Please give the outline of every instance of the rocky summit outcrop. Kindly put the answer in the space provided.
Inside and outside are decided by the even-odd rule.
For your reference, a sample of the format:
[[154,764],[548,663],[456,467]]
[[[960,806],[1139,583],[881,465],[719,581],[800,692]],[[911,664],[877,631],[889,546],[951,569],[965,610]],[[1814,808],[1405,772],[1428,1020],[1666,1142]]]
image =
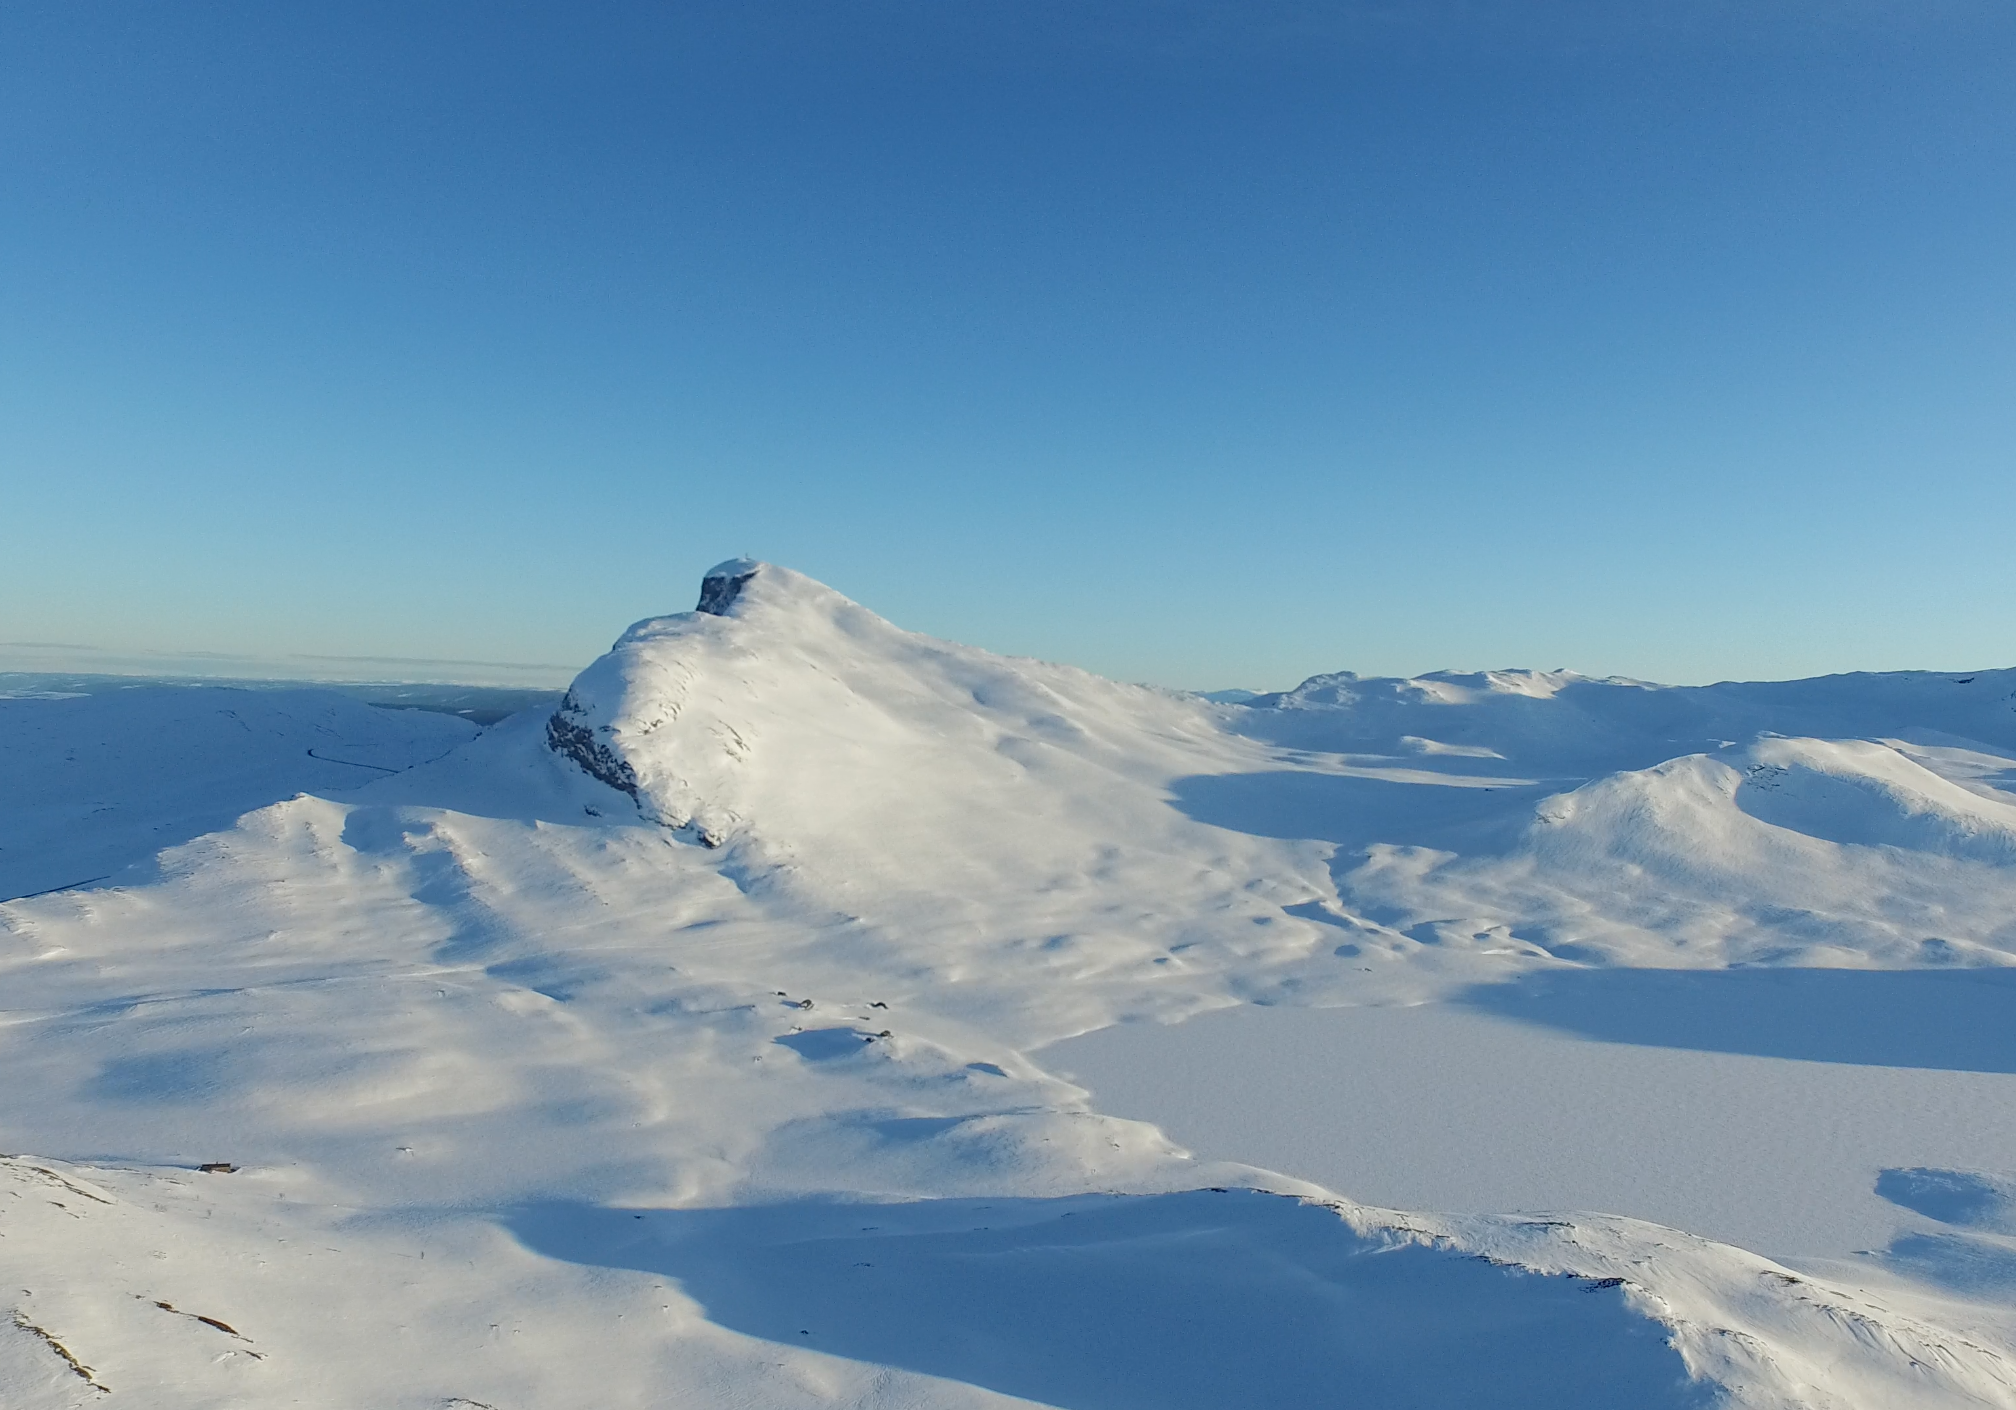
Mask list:
[[754,579],[762,564],[754,560],[738,558],[717,565],[704,576],[696,611],[710,615],[726,616],[740,595],[743,588]]

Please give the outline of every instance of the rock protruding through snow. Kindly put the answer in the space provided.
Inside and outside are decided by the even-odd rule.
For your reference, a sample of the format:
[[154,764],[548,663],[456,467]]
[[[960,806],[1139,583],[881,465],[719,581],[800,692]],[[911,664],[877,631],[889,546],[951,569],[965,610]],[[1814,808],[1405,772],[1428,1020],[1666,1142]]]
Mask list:
[[756,560],[737,558],[718,564],[704,575],[696,611],[726,617],[744,588],[764,565]]

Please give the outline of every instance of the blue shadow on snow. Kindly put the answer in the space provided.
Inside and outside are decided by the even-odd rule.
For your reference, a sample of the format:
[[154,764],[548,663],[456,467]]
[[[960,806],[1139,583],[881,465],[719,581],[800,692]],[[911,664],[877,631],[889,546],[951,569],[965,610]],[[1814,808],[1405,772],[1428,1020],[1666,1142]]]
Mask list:
[[1963,1296],[2006,1303],[2016,1292],[2016,1249],[2010,1237],[2016,1233],[2016,1179],[2008,1175],[1966,1170],[1914,1167],[1879,1171],[1875,1192],[1892,1203],[1955,1228],[1956,1232],[1907,1232],[1899,1234],[1878,1257],[1890,1270]]
[[1829,969],[1745,968],[1716,970],[1562,969],[1531,974],[1509,983],[1478,986],[1465,990],[1458,1001],[1478,1010],[1603,1041],[1822,1062],[2016,1074],[2016,968],[1890,971]]
[[1887,1201],[1948,1225],[2006,1235],[2016,1235],[2016,1178],[1977,1171],[1919,1167],[1903,1167],[1880,1170],[1874,1191]]
[[1171,1195],[857,1203],[806,1203],[722,1209],[639,1211],[554,1203],[518,1210],[509,1227],[533,1251],[575,1263],[674,1277],[718,1325],[772,1341],[984,1387],[1068,1410],[1218,1410],[1241,1404],[1279,1410],[1492,1408],[1703,1407],[1713,1399],[1688,1378],[1662,1327],[1630,1311],[1619,1291],[1599,1283],[1513,1271],[1450,1252],[1363,1239],[1330,1210],[1246,1191],[1197,1191]]

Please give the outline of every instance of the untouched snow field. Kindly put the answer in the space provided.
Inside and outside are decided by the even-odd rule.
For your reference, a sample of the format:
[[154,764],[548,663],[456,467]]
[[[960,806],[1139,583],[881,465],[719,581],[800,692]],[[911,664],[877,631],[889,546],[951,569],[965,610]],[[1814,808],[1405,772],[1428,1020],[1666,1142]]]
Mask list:
[[915,636],[789,570],[737,560],[706,575],[699,611],[637,623],[555,709],[489,727],[302,692],[162,691],[0,704],[0,1128],[1,1402],[9,1406],[643,1407],[1767,1407],[2016,1406],[2016,1145],[2008,1134],[2016,896],[2016,672],[1881,675],[1687,690],[1521,671],[1388,682],[1335,675],[1241,704],[1161,692]]
[[[1130,1025],[1105,1029],[1041,1050],[1037,1059],[1089,1087],[1099,1110],[1152,1121],[1189,1149],[1283,1170],[1372,1202],[1468,1211],[1605,1210],[1669,1224],[1809,1267],[1944,1231],[1885,1194],[1885,1170],[1956,1169],[2016,1171],[2016,1071],[1861,1065],[1655,1045],[1652,1037],[1604,1043],[1459,1001],[1405,1007],[1223,1010],[1178,1026]],[[1951,1005],[1935,985],[1890,990],[1902,1018],[1950,1018],[1960,1038],[1987,1037],[2016,1048],[2016,987],[1993,984],[1972,1004]],[[1699,975],[1805,979],[1807,971],[1598,971],[1686,980]],[[1900,978],[2016,977],[2016,971],[1966,971]],[[1864,971],[1822,971],[1857,978],[1891,978]],[[1759,1027],[1767,1043],[1787,1030]]]

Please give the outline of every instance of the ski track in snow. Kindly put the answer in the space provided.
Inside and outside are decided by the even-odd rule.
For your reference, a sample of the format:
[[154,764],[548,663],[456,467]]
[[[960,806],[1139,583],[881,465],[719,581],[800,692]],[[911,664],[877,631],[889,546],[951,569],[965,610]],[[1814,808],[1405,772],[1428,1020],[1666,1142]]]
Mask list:
[[[1152,1028],[1215,1010],[1362,1008],[1540,1025],[1629,1111],[1632,1055],[1826,1065],[1839,1121],[1927,1080],[2016,1072],[1998,1030],[2016,941],[2016,671],[1868,676],[1679,689],[1531,671],[1311,683],[1228,705],[918,637],[786,569],[739,562],[710,573],[701,611],[637,623],[552,715],[522,714],[490,729],[307,691],[140,690],[69,700],[0,700],[0,1069],[0,1257],[13,1307],[0,1326],[0,1400],[11,1406],[997,1406],[1909,1406],[2016,1405],[2016,1179],[2004,1170],[1900,1163],[1849,1189],[1900,1222],[1877,1254],[1783,1262],[1624,1214],[1422,1214],[1355,1204],[1316,1168],[1257,1169],[1258,1139],[1199,1158],[1057,1074],[1048,1045],[1213,1032]],[[1250,1066],[1201,1100],[1292,1127],[1318,1059],[1286,1040],[1293,1082]],[[1503,1103],[1450,1153],[1488,1164],[1534,1125]],[[1348,1103],[1320,1118],[1348,1142]]]

